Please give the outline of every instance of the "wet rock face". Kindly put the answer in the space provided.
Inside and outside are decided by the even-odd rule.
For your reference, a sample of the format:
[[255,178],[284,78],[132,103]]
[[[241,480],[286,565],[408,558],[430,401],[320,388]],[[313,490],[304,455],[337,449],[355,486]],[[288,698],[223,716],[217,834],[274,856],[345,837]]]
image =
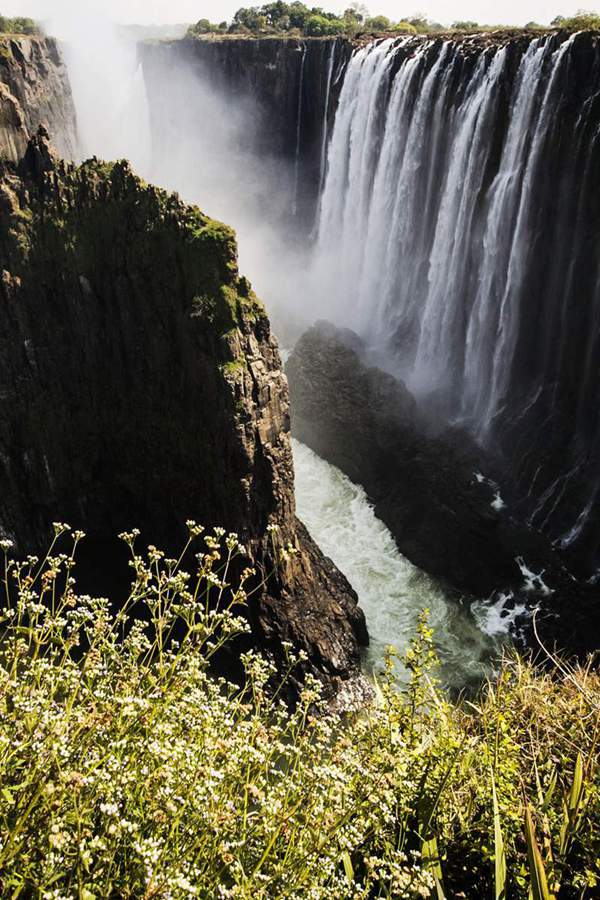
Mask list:
[[[320,322],[300,339],[286,366],[292,401],[292,423],[294,435],[365,488],[378,516],[388,525],[401,552],[419,567],[461,591],[484,598],[501,591],[518,598],[529,607],[542,606],[538,629],[548,640],[583,654],[593,647],[597,637],[590,638],[589,623],[600,622],[600,611],[592,588],[574,583],[562,559],[546,538],[519,520],[510,505],[510,489],[503,500],[490,472],[494,467],[465,432],[453,428],[434,436],[418,412],[414,400],[404,385],[388,374],[365,365],[362,344],[355,334]],[[524,568],[541,579],[528,585]],[[523,623],[526,636],[534,642],[530,624]]]
[[[0,531],[15,541],[20,554],[45,548],[51,521],[64,520],[89,532],[88,545],[117,553],[116,533],[138,525],[144,538],[167,550],[180,546],[187,518],[237,532],[268,583],[250,606],[255,642],[282,658],[281,641],[289,640],[309,654],[308,668],[322,679],[330,694],[357,695],[364,687],[360,674],[359,644],[366,641],[364,620],[348,582],[320,552],[295,517],[287,384],[266,314],[237,268],[235,233],[177,198],[138,181],[126,163],[106,164],[93,160],[78,168],[57,159],[42,132],[31,144],[19,168],[5,163],[0,179],[1,328],[0,343]],[[299,553],[281,560],[279,551],[290,542]],[[280,526],[275,538],[266,531],[271,523]]]
[[19,161],[26,149],[28,141],[42,124],[52,129],[54,141],[61,155],[67,158],[74,158],[77,154],[76,117],[67,72],[56,41],[51,38],[20,36],[0,36],[0,158]]

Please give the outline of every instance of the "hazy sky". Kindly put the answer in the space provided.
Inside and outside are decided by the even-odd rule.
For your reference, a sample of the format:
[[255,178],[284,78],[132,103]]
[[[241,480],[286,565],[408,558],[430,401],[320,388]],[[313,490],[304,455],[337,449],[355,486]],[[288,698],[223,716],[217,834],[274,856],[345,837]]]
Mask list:
[[[240,6],[260,5],[262,0],[1,0],[0,9],[4,15],[28,15],[50,19],[59,10],[78,12],[83,10],[104,11],[121,22],[158,23],[190,22],[205,17],[218,21],[230,18]],[[431,17],[444,23],[467,18],[483,23],[523,24],[531,19],[546,24],[558,14],[573,14],[582,3],[571,0],[421,0],[372,0],[367,5],[372,13],[383,13],[396,20],[416,11],[423,11]],[[341,12],[349,3],[324,0],[307,0],[307,6],[319,5],[326,9]]]

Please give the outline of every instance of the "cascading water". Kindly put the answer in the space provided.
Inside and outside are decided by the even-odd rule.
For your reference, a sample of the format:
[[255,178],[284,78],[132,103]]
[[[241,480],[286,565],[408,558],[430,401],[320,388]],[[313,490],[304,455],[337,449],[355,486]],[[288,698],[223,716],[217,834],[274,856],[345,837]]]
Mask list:
[[[407,380],[418,397],[436,396],[436,409],[444,408],[446,420],[463,422],[486,444],[503,447],[511,472],[526,494],[535,474],[536,482],[527,511],[554,538],[571,543],[599,518],[589,481],[600,456],[600,429],[597,363],[600,310],[598,236],[600,171],[594,161],[600,133],[600,53],[590,35],[546,36],[515,42],[432,41],[412,38],[374,43],[354,52],[347,69],[329,145],[327,175],[321,197],[314,271],[318,302],[337,322],[356,329],[391,370]],[[588,538],[598,552],[598,528]]]
[[368,651],[367,664],[369,669],[381,670],[387,647],[392,646],[402,653],[415,633],[418,619],[424,609],[428,609],[442,665],[444,680],[448,685],[459,689],[471,682],[476,683],[490,671],[490,660],[499,650],[499,634],[508,630],[509,620],[497,618],[496,608],[481,604],[474,604],[473,615],[454,598],[449,598],[439,584],[412,565],[399,553],[392,536],[383,523],[376,518],[363,489],[355,485],[342,473],[298,441],[293,441],[298,514],[322,549],[344,573],[356,591],[366,615],[371,643]]
[[[525,513],[564,547],[584,546],[597,561],[600,529],[600,403],[597,372],[600,347],[600,166],[600,47],[597,37],[546,35],[535,37],[482,36],[449,41],[412,37],[373,43],[353,51],[347,41],[266,43],[198,42],[183,50],[175,45],[147,45],[141,57],[155,151],[146,177],[177,190],[238,228],[243,264],[272,312],[282,302],[293,333],[323,315],[359,330],[375,351],[376,362],[402,375],[422,398],[432,392],[447,420],[464,422],[482,439],[503,450],[521,488]],[[359,491],[319,459],[297,451],[299,507],[314,535],[354,583],[369,614],[375,660],[386,642],[402,645],[413,630],[418,608],[431,604],[444,660],[467,678],[480,669],[481,636],[459,607],[448,606],[439,587],[416,572],[399,555]],[[127,127],[135,118],[127,112],[123,128],[110,129],[119,145],[109,153],[143,159],[137,148],[146,129]],[[506,612],[489,606],[475,613],[486,630],[506,629]],[[296,247],[315,250],[314,280],[305,281],[305,252],[295,259]],[[313,249],[308,233],[317,191],[320,204]],[[104,65],[94,75],[94,90],[103,92]],[[293,240],[285,240],[291,212]]]
[[337,42],[333,40],[329,49],[327,67],[327,73],[322,130],[321,148],[319,174],[319,197],[322,191],[326,173],[327,151],[328,124],[331,90]]
[[294,184],[293,207],[292,212],[293,216],[297,216],[298,204],[299,176],[300,166],[300,154],[302,127],[303,97],[304,93],[304,74],[306,62],[307,50],[307,45],[303,43],[301,51],[302,55],[300,66],[297,115],[295,156],[294,165]]

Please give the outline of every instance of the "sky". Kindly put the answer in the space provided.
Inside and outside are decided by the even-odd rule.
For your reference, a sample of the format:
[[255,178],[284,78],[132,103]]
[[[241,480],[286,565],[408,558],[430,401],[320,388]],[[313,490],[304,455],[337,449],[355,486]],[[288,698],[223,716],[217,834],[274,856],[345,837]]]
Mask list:
[[[7,16],[28,15],[42,19],[54,17],[58,11],[75,14],[89,11],[106,13],[117,21],[145,24],[192,22],[205,17],[217,22],[230,18],[240,6],[261,5],[262,0],[0,0],[0,11]],[[524,24],[531,20],[546,24],[558,14],[571,15],[583,4],[570,0],[371,0],[367,5],[372,13],[384,14],[396,20],[415,12],[424,12],[432,19],[448,24],[458,19],[468,19],[483,23]],[[334,0],[305,0],[309,6],[318,5],[335,12],[342,12],[348,5],[348,1],[339,3]]]

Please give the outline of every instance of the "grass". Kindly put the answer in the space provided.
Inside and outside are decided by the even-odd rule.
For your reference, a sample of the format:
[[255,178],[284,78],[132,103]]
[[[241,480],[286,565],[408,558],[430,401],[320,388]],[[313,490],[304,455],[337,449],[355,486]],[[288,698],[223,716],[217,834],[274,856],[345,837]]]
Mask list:
[[[598,770],[600,679],[591,669],[561,666],[550,674],[515,655],[505,658],[496,679],[485,686],[476,702],[451,703],[436,682],[437,661],[425,617],[404,660],[412,678],[402,689],[395,680],[393,652],[376,683],[376,701],[357,716],[333,715],[321,702],[319,684],[308,677],[293,711],[282,702],[283,687],[302,661],[285,645],[286,663],[278,666],[255,651],[241,656],[247,677],[243,688],[211,674],[211,662],[223,647],[247,631],[250,568],[234,581],[232,573],[243,567],[244,551],[235,536],[189,524],[189,543],[179,560],[170,560],[153,547],[140,554],[134,533],[122,535],[131,552],[132,590],[124,609],[114,612],[109,601],[76,594],[76,547],[84,536],[59,523],[47,558],[15,561],[5,540],[0,677],[0,893],[1,897],[78,898],[349,898],[597,898],[600,850],[600,781]],[[182,570],[182,559],[195,560],[189,572]]]

